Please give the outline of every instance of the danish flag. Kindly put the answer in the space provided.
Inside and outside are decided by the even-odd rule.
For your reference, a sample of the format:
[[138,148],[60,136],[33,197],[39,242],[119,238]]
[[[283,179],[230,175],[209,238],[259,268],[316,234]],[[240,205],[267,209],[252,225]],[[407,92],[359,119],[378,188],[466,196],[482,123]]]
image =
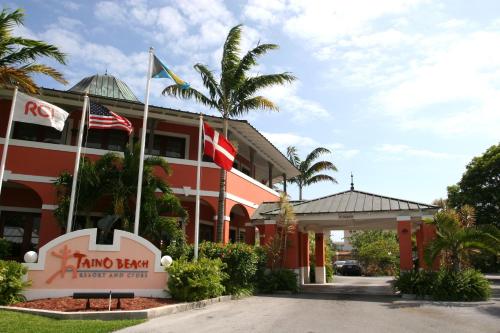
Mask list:
[[211,157],[215,163],[223,169],[229,171],[232,169],[235,156],[237,153],[236,149],[233,146],[226,138],[207,124],[208,123],[203,122],[204,136],[204,155]]

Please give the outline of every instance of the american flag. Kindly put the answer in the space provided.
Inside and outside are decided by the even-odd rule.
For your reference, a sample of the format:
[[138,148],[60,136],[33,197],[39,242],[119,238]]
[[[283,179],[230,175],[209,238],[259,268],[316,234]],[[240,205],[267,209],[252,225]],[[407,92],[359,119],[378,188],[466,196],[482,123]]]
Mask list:
[[127,131],[130,136],[133,129],[131,122],[127,119],[111,111],[102,105],[95,103],[90,102],[90,106],[89,123],[89,128],[98,129],[114,129]]

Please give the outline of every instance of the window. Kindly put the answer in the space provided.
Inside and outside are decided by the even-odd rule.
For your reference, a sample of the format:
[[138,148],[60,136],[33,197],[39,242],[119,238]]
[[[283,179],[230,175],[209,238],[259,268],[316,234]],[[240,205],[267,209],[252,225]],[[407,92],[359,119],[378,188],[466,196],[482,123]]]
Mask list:
[[214,227],[210,225],[204,224],[200,224],[199,227],[199,240],[202,241],[214,241],[213,232]]
[[102,149],[116,151],[124,151],[129,138],[126,131],[116,130],[111,129],[109,130],[91,129],[88,131],[86,147],[91,148]]
[[31,141],[37,141],[41,142],[50,143],[60,144],[62,141],[62,132],[59,131],[51,127],[28,123],[16,122],[14,128],[13,135],[13,139],[17,139]]
[[153,150],[149,151],[149,133],[146,136],[146,147],[149,153],[153,155],[184,159],[186,158],[186,139],[181,137],[154,134]]

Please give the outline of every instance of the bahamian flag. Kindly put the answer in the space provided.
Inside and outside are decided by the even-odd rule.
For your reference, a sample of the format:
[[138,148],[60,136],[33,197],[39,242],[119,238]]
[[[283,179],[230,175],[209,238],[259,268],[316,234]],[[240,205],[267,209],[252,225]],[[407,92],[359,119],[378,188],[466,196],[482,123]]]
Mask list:
[[177,85],[181,86],[182,89],[187,89],[191,86],[186,82],[180,78],[174,73],[166,66],[154,55],[153,61],[152,78],[169,78],[173,80]]

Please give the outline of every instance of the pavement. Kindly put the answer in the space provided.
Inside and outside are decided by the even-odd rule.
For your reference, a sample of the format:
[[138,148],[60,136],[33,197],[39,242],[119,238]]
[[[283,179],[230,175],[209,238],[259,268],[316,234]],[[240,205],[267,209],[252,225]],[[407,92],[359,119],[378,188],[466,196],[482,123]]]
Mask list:
[[390,296],[394,295],[391,283],[395,277],[390,276],[382,277],[347,276],[334,276],[334,282],[325,284],[305,284],[302,289],[306,293],[328,293],[337,294],[360,295],[385,295]]
[[[382,332],[386,333],[417,332],[457,333],[466,332],[487,332],[500,333],[500,299],[494,297],[492,301],[476,303],[445,303],[422,301],[403,301],[394,295],[361,293],[364,286],[366,290],[373,290],[387,287],[388,280],[369,278],[352,278],[336,277],[337,286],[322,286],[328,288],[319,292],[313,289],[297,295],[262,295],[216,304],[203,308],[153,319],[145,323],[118,331],[127,333],[152,332],[172,333],[179,332],[262,332],[285,333],[304,332],[310,333],[331,332]],[[335,288],[354,288],[355,294],[332,292]]]

